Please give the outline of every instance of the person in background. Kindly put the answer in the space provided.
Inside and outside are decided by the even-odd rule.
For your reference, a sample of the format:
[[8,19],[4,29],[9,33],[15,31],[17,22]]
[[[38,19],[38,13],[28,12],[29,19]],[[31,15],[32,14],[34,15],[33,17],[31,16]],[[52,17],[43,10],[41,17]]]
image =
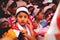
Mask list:
[[[36,34],[37,35],[35,35],[37,40],[43,40],[44,39],[44,35],[47,31],[49,28],[50,27],[46,27],[48,25],[42,25],[42,24],[47,24],[44,20],[43,23],[41,24],[40,21],[43,20],[44,12],[43,14],[41,9],[35,17],[35,19],[33,23],[34,30]],[[42,26],[46,26],[44,27]],[[46,23],[44,23],[44,22],[45,22]]]
[[0,38],[5,37],[2,35],[10,29],[8,19],[6,18],[0,18]]
[[53,11],[55,12],[56,11],[57,5],[56,4],[52,6]]
[[32,15],[34,10],[34,7],[33,6],[29,6],[28,9],[30,13],[30,15]]
[[47,22],[44,18],[44,14],[42,10],[39,10],[35,17],[36,19],[37,17],[37,20],[43,28],[46,27]]
[[4,3],[3,5],[3,0],[0,0],[0,18],[4,16],[5,12],[3,9]]
[[7,10],[11,13],[9,14],[15,16],[16,11],[17,7],[17,6],[16,2],[12,2],[9,6]]
[[9,13],[10,17],[8,17],[10,27],[11,25],[12,27],[13,22],[14,24],[16,20],[15,19],[15,15],[17,7],[17,6],[16,2],[12,2],[12,4],[8,7],[7,11],[8,10],[10,14]]
[[47,9],[47,11],[45,13],[45,18],[48,23],[49,26],[51,21],[51,20],[54,14],[54,12],[52,8],[51,8]]
[[34,7],[33,6],[29,6],[28,8],[30,15],[29,13],[29,18],[31,21],[32,23],[34,21],[33,10],[34,12]]
[[53,3],[57,5],[59,4],[60,0],[53,0],[52,4]]

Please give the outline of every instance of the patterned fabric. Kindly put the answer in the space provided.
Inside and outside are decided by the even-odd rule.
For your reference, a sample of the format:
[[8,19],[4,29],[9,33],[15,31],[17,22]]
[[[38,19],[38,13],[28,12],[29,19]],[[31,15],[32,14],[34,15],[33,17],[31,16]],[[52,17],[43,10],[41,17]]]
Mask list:
[[[20,30],[24,30],[24,28],[20,25],[18,24],[20,23],[17,23],[13,25],[12,30],[11,28],[8,32],[8,36],[12,38],[18,37],[20,32]],[[31,35],[30,32],[29,28],[26,26],[26,28],[28,35]]]
[[16,21],[14,16],[10,16],[8,19],[10,28],[13,24],[14,22],[15,24],[15,20]]

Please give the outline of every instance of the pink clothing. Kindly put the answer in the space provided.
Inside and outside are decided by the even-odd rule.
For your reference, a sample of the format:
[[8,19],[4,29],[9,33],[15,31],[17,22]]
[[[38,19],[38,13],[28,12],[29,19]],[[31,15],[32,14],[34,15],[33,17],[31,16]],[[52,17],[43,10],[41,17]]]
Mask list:
[[36,27],[38,28],[33,30],[38,34],[36,35],[37,37],[36,36],[37,40],[44,40],[44,38],[45,32],[46,34],[49,28],[49,26],[48,26],[44,28],[43,29],[41,25],[38,27]]
[[27,3],[23,1],[18,1],[17,3],[17,7],[23,6],[27,6]]
[[29,18],[31,21],[32,22],[33,22],[35,18],[34,17],[30,15]]
[[43,34],[44,36],[45,32],[46,34],[49,28],[49,26],[48,26],[44,28],[41,28],[43,29],[39,32],[42,36]]
[[14,16],[11,16],[8,18],[9,22],[8,20],[9,23],[10,28],[15,22],[16,20]]

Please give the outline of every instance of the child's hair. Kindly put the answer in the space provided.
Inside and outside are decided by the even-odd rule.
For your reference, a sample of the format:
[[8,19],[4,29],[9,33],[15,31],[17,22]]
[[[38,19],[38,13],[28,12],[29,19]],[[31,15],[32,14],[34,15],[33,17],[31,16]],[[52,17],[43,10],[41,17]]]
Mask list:
[[33,6],[29,6],[31,7],[28,7],[28,11],[30,8],[33,8],[30,15],[32,15],[35,8]]
[[40,11],[36,14],[36,16],[40,14],[38,13],[40,13],[44,14],[42,10],[38,10]]
[[50,8],[46,10],[48,11],[45,12],[45,18],[51,13],[47,13],[52,10],[53,12],[53,10],[54,9]]
[[6,31],[7,33],[10,28],[1,28],[0,26],[0,38],[2,38],[2,36]]
[[17,7],[17,6],[16,2],[14,2],[8,7],[12,8]]
[[39,10],[37,14],[34,16],[34,17],[36,21],[37,17],[35,17],[41,13],[44,14],[42,10]]
[[3,2],[3,0],[0,0],[0,6]]
[[0,24],[5,23],[3,22],[8,22],[8,19],[6,18],[0,18]]
[[10,0],[3,0],[4,4],[3,8],[4,7],[6,7],[9,1]]
[[31,8],[35,9],[33,8],[35,7],[31,6],[29,7],[28,8],[28,9]]
[[0,23],[0,26],[4,23],[9,21],[4,21]]

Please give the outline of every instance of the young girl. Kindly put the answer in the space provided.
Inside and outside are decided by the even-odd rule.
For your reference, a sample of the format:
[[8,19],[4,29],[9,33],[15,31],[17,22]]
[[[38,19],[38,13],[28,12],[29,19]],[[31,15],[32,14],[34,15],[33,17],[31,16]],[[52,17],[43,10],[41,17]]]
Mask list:
[[19,7],[16,12],[16,22],[13,26],[12,29],[9,30],[7,34],[8,36],[12,38],[16,38],[16,37],[20,40],[22,40],[21,38],[19,39],[19,36],[22,37],[18,34],[22,34],[24,39],[23,40],[32,40],[36,40],[34,36],[33,29],[32,28],[32,24],[28,18],[29,16],[28,15],[29,13],[27,8],[25,7]]

